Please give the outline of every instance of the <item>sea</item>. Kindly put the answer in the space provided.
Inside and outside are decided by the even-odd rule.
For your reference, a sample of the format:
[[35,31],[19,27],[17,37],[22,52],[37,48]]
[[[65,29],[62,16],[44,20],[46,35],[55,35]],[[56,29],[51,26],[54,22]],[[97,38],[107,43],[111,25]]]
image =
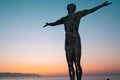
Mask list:
[[[44,76],[40,77],[1,77],[0,80],[70,80],[69,77],[70,76]],[[82,78],[82,80],[120,80],[120,75],[83,75]],[[76,78],[74,79],[76,80]]]

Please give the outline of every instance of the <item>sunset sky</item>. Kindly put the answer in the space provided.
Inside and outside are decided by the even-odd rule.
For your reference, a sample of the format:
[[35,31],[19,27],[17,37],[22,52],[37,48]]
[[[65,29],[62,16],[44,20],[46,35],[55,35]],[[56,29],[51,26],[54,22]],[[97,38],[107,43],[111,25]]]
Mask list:
[[[0,72],[6,72],[27,73],[37,73],[43,75],[68,74],[68,70],[67,65],[65,52],[64,48],[65,38],[64,25],[61,25],[53,27],[49,27],[43,28],[42,26],[47,22],[53,22],[61,18],[62,17],[67,15],[67,11],[66,8],[67,4],[71,3],[75,3],[77,7],[77,11],[88,9],[92,8],[104,2],[106,0],[0,0]],[[84,73],[93,73],[91,74],[98,73],[116,73],[120,72],[120,0],[108,0],[114,4],[112,4],[97,11],[82,18],[81,21],[79,31],[81,37],[82,45],[82,55],[81,62],[82,68]]]

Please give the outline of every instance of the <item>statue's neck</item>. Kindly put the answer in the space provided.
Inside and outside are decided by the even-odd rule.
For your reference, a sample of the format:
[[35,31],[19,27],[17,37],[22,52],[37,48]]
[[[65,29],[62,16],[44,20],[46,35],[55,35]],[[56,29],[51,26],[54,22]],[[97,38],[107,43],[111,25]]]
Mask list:
[[68,12],[68,15],[74,14],[74,12]]

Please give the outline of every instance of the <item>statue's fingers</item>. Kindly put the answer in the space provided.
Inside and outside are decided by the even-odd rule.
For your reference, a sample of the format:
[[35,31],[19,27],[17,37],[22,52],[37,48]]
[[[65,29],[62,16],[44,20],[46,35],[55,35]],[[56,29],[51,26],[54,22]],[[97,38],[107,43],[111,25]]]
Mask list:
[[112,4],[112,2],[108,3],[111,4]]
[[45,27],[46,27],[46,25],[42,26]]

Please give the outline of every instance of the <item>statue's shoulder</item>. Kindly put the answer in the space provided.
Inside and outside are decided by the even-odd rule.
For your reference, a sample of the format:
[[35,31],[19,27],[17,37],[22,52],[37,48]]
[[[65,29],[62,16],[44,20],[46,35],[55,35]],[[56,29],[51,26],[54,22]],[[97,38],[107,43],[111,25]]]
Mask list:
[[64,21],[66,20],[68,16],[65,16],[60,19]]
[[87,11],[87,9],[84,10],[75,12],[77,13],[75,14],[81,14]]
[[81,11],[76,12],[76,16],[81,17],[82,17],[87,14],[89,10],[86,9]]

